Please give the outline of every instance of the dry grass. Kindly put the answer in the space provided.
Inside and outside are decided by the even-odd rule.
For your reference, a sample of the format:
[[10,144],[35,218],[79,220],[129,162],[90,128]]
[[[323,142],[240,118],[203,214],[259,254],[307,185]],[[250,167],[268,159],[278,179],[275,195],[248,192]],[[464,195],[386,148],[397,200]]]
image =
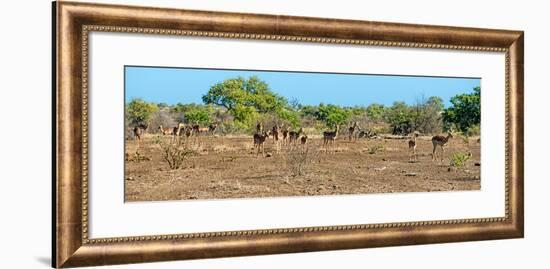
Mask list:
[[294,150],[289,151],[286,155],[286,166],[288,170],[292,176],[300,176],[304,175],[314,162],[316,162],[318,159],[319,152],[314,150],[310,150],[309,147],[301,148],[301,147]]
[[[240,198],[314,195],[355,194],[395,192],[415,192],[469,190],[476,190],[480,188],[480,167],[473,164],[480,162],[479,144],[473,140],[466,143],[460,139],[453,139],[446,147],[443,162],[432,162],[431,157],[432,144],[429,137],[419,137],[417,146],[418,162],[409,164],[409,153],[407,139],[359,140],[355,142],[344,141],[341,137],[334,143],[334,153],[326,154],[321,150],[322,138],[309,136],[308,151],[304,152],[298,144],[292,152],[287,145],[283,145],[281,151],[277,155],[272,139],[266,141],[265,150],[272,157],[256,156],[251,137],[244,136],[226,137],[202,137],[194,144],[197,154],[188,155],[178,170],[171,170],[164,159],[160,145],[153,143],[153,137],[146,135],[140,144],[139,153],[151,159],[138,162],[126,161],[126,185],[125,193],[127,201]],[[459,169],[449,169],[452,154],[457,152],[472,152],[471,158]],[[126,152],[135,152],[137,147],[135,141],[129,140],[126,144]],[[369,153],[371,148],[378,148],[373,155]]]

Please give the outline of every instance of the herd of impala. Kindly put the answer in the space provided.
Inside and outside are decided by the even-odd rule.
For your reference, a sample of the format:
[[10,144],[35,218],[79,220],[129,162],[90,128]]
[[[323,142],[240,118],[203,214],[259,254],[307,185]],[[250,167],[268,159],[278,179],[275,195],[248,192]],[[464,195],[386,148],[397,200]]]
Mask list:
[[[256,132],[253,136],[255,149],[257,147],[257,156],[260,152],[264,153],[264,144],[268,137],[272,136],[274,141],[276,153],[280,150],[281,143],[290,145],[291,148],[296,145],[299,138],[302,149],[307,146],[308,136],[303,132],[303,128],[301,128],[297,131],[290,131],[286,128],[276,125],[269,131],[264,131],[262,123],[258,123],[256,127]],[[322,146],[325,153],[334,153],[334,151],[329,149],[334,147],[339,131],[339,124],[332,130],[323,131],[323,141]],[[356,122],[354,122],[348,129],[348,140],[353,141],[365,137],[371,138],[377,136],[373,133],[368,131],[363,131]],[[432,159],[434,162],[437,158],[437,150],[438,146],[444,153],[444,147],[453,136],[450,132],[447,136],[437,135],[431,138],[433,148],[432,153]],[[410,162],[417,162],[417,155],[416,151],[417,143],[417,138],[420,134],[419,132],[415,131],[408,143],[410,154]],[[442,161],[442,153],[439,154]]]
[[[269,130],[264,130],[262,122],[256,125],[256,131],[253,136],[254,148],[257,149],[256,156],[261,152],[265,153],[264,146],[268,138],[272,137],[274,144],[274,148],[277,153],[281,150],[281,145],[287,145],[291,150],[300,145],[302,151],[306,149],[309,139],[302,127],[297,131],[291,130],[287,127],[275,125]],[[181,123],[172,128],[166,128],[161,125],[158,128],[159,133],[163,135],[170,135],[174,137],[186,136],[187,138],[192,137],[198,137],[202,135],[213,135],[219,124],[212,124],[206,127],[202,127],[199,125],[186,125]],[[335,153],[333,149],[339,133],[339,125],[336,125],[334,129],[322,132],[322,147],[325,153]],[[443,157],[444,147],[453,136],[450,132],[445,136],[439,135],[433,136],[431,140],[433,148],[432,153],[432,159],[434,162],[437,158],[437,148],[441,148],[440,158],[442,161]],[[353,122],[348,129],[348,141],[354,141],[363,137],[367,138],[378,137],[374,133],[361,130],[357,122]],[[408,142],[408,146],[410,153],[410,162],[417,162],[417,137],[421,134],[415,130]],[[134,127],[133,132],[134,136],[138,143],[138,147],[143,134],[149,126],[141,124]]]

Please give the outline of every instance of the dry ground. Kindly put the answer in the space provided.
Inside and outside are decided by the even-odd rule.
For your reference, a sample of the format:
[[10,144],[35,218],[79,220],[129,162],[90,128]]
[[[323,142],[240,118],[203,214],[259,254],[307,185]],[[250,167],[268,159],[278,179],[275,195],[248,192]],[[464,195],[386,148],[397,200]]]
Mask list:
[[[418,137],[418,162],[410,163],[407,140],[398,139],[361,140],[350,142],[340,138],[336,141],[333,154],[326,154],[320,151],[322,141],[318,137],[312,138],[308,146],[310,163],[302,175],[297,175],[289,162],[300,149],[289,153],[289,146],[283,146],[279,154],[275,153],[272,140],[268,140],[265,147],[266,155],[256,156],[251,137],[201,137],[197,146],[198,154],[187,158],[181,170],[171,170],[162,158],[160,146],[152,142],[154,135],[147,135],[141,140],[139,152],[148,159],[139,161],[126,161],[125,190],[126,201],[239,198],[289,196],[380,193],[397,192],[417,192],[471,190],[480,190],[480,167],[475,165],[480,159],[480,146],[472,137],[468,143],[459,138],[452,139],[446,147],[443,162],[431,162],[431,137]],[[473,155],[464,168],[449,168],[449,157],[452,152],[464,152],[469,150]],[[129,139],[126,143],[126,153],[134,153],[137,148],[136,142]],[[266,157],[267,153],[272,153],[272,157]],[[374,147],[380,149],[373,153]]]

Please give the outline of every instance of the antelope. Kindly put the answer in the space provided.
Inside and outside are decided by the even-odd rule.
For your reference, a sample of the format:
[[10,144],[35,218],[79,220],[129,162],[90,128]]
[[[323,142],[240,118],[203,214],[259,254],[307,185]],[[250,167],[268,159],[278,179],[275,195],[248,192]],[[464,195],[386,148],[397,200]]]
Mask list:
[[163,128],[163,126],[161,125],[159,125],[158,129],[162,134],[163,135],[170,135],[174,132],[169,128]]
[[280,132],[280,127],[278,125],[274,125],[272,128],[271,133],[272,136],[273,134],[273,138],[274,142],[277,141],[278,141]]
[[192,126],[193,131],[197,136],[201,134],[202,133],[207,133],[209,131],[209,127],[201,127],[197,124]]
[[218,126],[218,123],[213,123],[215,124],[210,124],[208,128],[209,129],[209,133],[212,135],[214,135],[214,133]]
[[306,135],[304,135],[300,138],[300,142],[302,147],[302,151],[305,151],[307,147],[308,136]]
[[[183,126],[185,127],[181,130],[180,131],[180,136],[181,135],[185,135],[187,139],[188,138],[193,134],[193,128],[190,126]],[[182,133],[181,131],[185,131]]]
[[349,141],[356,140],[357,137],[355,135],[356,130],[360,128],[359,127],[356,121],[355,121],[352,126],[349,127],[348,131]]
[[291,143],[291,144],[296,142],[299,137],[303,132],[303,128],[300,128],[298,132],[292,131],[289,132],[289,143]]
[[133,131],[135,139],[139,140],[137,141],[141,140],[141,136],[145,133],[148,128],[148,125],[146,124],[139,124],[134,127]]
[[137,145],[139,149],[140,146],[140,141],[143,134],[144,134],[148,127],[148,125],[144,124],[140,124],[136,126],[135,126],[133,130],[134,138],[135,139],[137,140]]
[[258,122],[256,126],[256,133],[263,133],[263,124],[260,122]]
[[328,147],[334,146],[334,142],[338,135],[339,127],[337,124],[334,131],[324,131],[323,134],[323,147],[325,148],[325,152],[328,152]]
[[302,145],[308,144],[307,143],[308,137],[307,135],[303,135],[300,140]]
[[279,152],[280,146],[279,141],[280,127],[278,125],[274,125],[272,128],[271,135],[273,136],[273,140],[275,145],[276,151]]
[[[446,136],[447,137],[439,135],[435,136],[432,137],[433,150],[432,157],[432,161],[436,160],[436,150],[437,146],[440,146],[442,152],[441,154],[443,154],[444,150],[444,145],[448,142],[450,138],[453,138],[453,135],[450,133]],[[441,160],[443,160],[443,156],[441,155]]]
[[175,137],[179,136],[181,132],[181,130],[180,125],[173,127],[172,130],[171,134]]
[[287,143],[288,139],[288,136],[289,132],[288,127],[285,127],[282,131],[282,133],[283,143]]
[[256,158],[259,153],[260,153],[260,149],[262,152],[263,155],[265,153],[264,148],[264,143],[266,139],[267,138],[269,137],[269,133],[268,132],[264,132],[261,134],[257,133],[253,135],[254,143],[254,147],[257,148]]
[[179,123],[178,126],[174,127],[173,128],[172,135],[173,133],[174,138],[178,138],[181,134],[182,136],[182,131],[186,129],[186,127],[183,123]]
[[419,135],[419,132],[415,131],[413,134],[412,138],[408,141],[409,151],[411,151],[411,155],[409,159],[409,162],[415,162],[417,161],[416,148],[417,144],[416,140]]
[[138,141],[140,141],[141,140],[142,130],[140,127],[136,126],[136,128],[135,126],[133,130],[134,138]]

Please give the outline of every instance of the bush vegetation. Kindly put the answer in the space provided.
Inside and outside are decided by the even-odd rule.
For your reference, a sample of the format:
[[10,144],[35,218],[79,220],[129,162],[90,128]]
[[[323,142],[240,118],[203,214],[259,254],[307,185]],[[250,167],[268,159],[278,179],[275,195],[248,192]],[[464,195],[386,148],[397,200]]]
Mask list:
[[318,159],[319,151],[310,151],[308,148],[304,150],[298,149],[290,151],[286,156],[286,165],[289,171],[292,176],[299,176],[303,175],[307,172],[307,168],[314,162]]
[[159,126],[172,127],[179,123],[198,124],[204,127],[217,122],[219,132],[224,134],[243,133],[254,133],[257,122],[262,122],[265,126],[282,125],[294,129],[301,127],[315,130],[320,133],[339,124],[343,133],[352,122],[357,122],[361,128],[378,133],[391,133],[397,135],[407,135],[415,131],[425,134],[436,134],[445,131],[457,131],[469,136],[479,135],[480,113],[480,87],[474,88],[472,93],[460,94],[450,98],[451,105],[445,109],[443,100],[436,96],[419,98],[414,104],[396,102],[390,106],[375,103],[367,106],[358,106],[348,107],[331,104],[303,105],[296,99],[290,100],[273,92],[267,83],[254,76],[247,78],[236,78],[228,79],[212,85],[202,97],[203,104],[180,104],[152,103],[139,99],[132,100],[126,106],[127,128],[141,124],[151,125],[153,131]]
[[471,157],[471,153],[469,152],[455,152],[451,154],[450,161],[450,166],[455,167],[461,167],[465,166],[467,162]]
[[192,148],[188,140],[183,138],[175,139],[171,137],[165,137],[157,136],[153,142],[160,146],[162,153],[163,160],[166,162],[171,170],[175,170],[181,168],[186,158],[197,153]]

